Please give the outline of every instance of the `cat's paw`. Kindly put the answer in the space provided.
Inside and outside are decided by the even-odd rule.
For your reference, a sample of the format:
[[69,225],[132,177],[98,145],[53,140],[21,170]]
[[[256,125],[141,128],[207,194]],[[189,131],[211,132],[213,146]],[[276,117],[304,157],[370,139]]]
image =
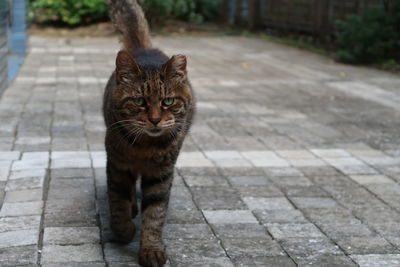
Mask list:
[[115,238],[116,238],[116,241],[123,243],[130,243],[133,239],[135,235],[135,227],[134,223],[130,221],[125,221],[127,222],[111,223],[111,228]]
[[141,266],[148,267],[159,267],[163,266],[166,262],[167,260],[167,256],[164,250],[157,249],[153,248],[140,248],[139,253],[139,262]]

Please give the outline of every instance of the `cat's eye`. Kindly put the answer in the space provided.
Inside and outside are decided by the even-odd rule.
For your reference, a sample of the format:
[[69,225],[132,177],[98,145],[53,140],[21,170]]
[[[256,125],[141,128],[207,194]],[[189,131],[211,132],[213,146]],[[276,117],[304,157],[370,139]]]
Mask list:
[[139,98],[134,98],[133,101],[135,105],[140,106],[144,106],[145,104],[146,103],[144,98],[142,97],[137,97]]
[[162,105],[168,106],[172,105],[174,102],[174,98],[168,97],[170,98],[167,98],[163,99],[162,103],[164,104]]

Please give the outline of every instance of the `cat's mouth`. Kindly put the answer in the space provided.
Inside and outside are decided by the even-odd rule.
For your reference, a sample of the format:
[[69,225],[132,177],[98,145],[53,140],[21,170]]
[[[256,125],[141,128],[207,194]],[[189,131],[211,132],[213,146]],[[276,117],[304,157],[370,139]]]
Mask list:
[[162,129],[158,128],[153,128],[149,129],[145,129],[147,130],[145,132],[151,137],[157,137],[161,135],[162,133]]

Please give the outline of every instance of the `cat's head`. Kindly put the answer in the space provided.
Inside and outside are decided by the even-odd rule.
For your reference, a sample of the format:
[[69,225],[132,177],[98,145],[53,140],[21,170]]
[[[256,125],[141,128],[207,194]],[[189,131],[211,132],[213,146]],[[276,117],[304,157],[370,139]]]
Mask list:
[[186,116],[190,111],[192,100],[192,93],[187,78],[187,64],[186,57],[182,55],[173,56],[164,64],[158,68],[149,70],[142,67],[126,51],[119,51],[116,61],[116,87],[112,96],[114,116],[120,127],[124,128],[126,133],[132,136],[141,136],[146,135],[154,138],[167,135],[174,136],[187,126]]

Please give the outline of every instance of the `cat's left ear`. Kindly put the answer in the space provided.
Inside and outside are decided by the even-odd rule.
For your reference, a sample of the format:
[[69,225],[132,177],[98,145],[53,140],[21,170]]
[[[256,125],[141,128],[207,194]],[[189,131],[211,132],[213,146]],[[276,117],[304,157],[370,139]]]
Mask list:
[[166,64],[165,62],[164,69],[166,76],[170,79],[174,79],[185,80],[187,77],[187,61],[186,56],[182,55],[175,55],[170,58]]

